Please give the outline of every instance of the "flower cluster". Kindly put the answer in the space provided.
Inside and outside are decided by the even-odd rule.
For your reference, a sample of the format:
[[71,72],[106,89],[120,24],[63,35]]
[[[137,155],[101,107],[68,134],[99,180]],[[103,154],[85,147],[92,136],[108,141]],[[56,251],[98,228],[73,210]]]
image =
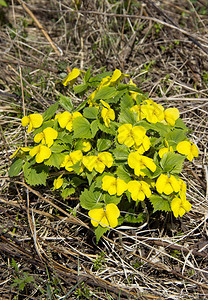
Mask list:
[[[57,174],[54,179],[52,189],[60,191],[64,200],[74,193],[79,195],[81,207],[87,210],[98,239],[110,227],[115,227],[126,220],[137,221],[137,215],[142,211],[141,201],[149,201],[152,205],[154,210],[172,211],[175,217],[183,216],[186,211],[190,211],[191,205],[186,198],[186,184],[179,176],[186,158],[190,161],[199,155],[199,150],[186,136],[188,129],[179,117],[179,112],[177,108],[165,108],[161,105],[146,97],[133,82],[131,78],[128,84],[121,83],[122,79],[127,76],[119,70],[92,76],[89,70],[85,73],[75,68],[68,75],[63,82],[64,86],[69,83],[74,92],[84,97],[86,91],[89,95],[86,100],[75,108],[68,98],[62,95],[61,100],[50,107],[42,114],[31,114],[22,118],[21,122],[24,127],[28,126],[27,133],[33,132],[34,138],[29,147],[19,147],[11,157],[15,158],[11,167],[10,176],[16,176],[23,169],[25,179],[29,185],[46,185],[46,181],[51,182],[51,177]],[[74,85],[78,78],[84,74],[83,84]],[[135,217],[127,218],[133,210]],[[122,216],[120,209],[126,212]],[[63,111],[62,107],[71,109]]]

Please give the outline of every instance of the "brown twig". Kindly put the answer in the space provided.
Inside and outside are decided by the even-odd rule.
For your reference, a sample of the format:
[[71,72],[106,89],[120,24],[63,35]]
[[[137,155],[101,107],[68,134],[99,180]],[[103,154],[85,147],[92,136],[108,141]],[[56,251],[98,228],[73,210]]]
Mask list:
[[25,10],[30,16],[34,21],[37,26],[41,31],[44,35],[58,56],[61,56],[61,52],[59,51],[57,47],[52,40],[41,24],[32,12],[26,5],[22,0],[18,0],[18,1],[22,6]]

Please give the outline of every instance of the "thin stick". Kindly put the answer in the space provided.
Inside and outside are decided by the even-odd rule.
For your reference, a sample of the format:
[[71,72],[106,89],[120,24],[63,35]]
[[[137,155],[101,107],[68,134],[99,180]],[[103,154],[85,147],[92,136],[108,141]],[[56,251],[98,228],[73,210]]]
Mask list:
[[61,52],[59,51],[57,47],[52,40],[48,34],[44,29],[43,27],[35,16],[30,9],[26,6],[24,2],[20,0],[17,1],[22,5],[22,6],[25,10],[31,17],[33,19],[37,26],[42,32],[58,56],[61,56]]

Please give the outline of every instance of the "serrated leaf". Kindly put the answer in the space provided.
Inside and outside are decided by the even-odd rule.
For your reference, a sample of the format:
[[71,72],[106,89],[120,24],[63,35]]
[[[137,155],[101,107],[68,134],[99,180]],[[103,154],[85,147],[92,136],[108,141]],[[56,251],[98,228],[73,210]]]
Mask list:
[[120,105],[122,109],[129,108],[133,106],[134,104],[134,102],[131,96],[127,94],[124,94],[121,100],[121,104]]
[[59,169],[60,169],[60,166],[63,161],[65,157],[65,154],[63,153],[52,153],[49,159],[44,161],[44,164],[48,166],[53,166]]
[[75,193],[75,188],[66,188],[62,191],[61,195],[64,200],[69,196]]
[[157,195],[151,195],[149,199],[152,204],[154,209],[153,213],[159,210],[166,211],[166,212],[171,211],[171,210],[170,206],[169,201],[168,201],[161,197]]
[[176,173],[179,174],[182,170],[185,157],[179,154],[173,153],[174,152],[169,152],[164,154],[160,162],[161,167],[162,167],[164,172]]
[[109,149],[112,144],[112,141],[108,139],[98,139],[97,142],[97,150],[100,152],[104,151],[108,149]]
[[98,120],[94,120],[91,124],[90,129],[91,127],[92,137],[93,139],[99,129],[98,123],[99,124]]
[[52,118],[55,114],[58,108],[59,104],[58,102],[57,102],[53,104],[43,113],[42,117],[43,116],[44,121],[46,121]]
[[105,233],[109,230],[111,230],[107,227],[103,227],[99,225],[98,226],[95,230],[96,240],[97,244],[98,243],[100,239],[103,235]]
[[169,126],[161,123],[151,124],[153,123],[148,123],[147,121],[143,120],[142,120],[137,123],[137,124],[144,127],[147,130],[152,130],[158,132],[162,137],[166,137],[166,136],[171,130]]
[[83,116],[88,119],[96,119],[99,111],[98,108],[94,107],[87,107],[85,108],[84,108],[83,112]]
[[103,199],[101,191],[98,191],[94,190],[94,185],[91,185],[90,189],[84,189],[80,196],[80,203],[82,207],[83,208],[89,210],[96,208],[99,208],[103,206],[103,204],[98,202],[101,201],[101,197]]
[[112,152],[116,160],[125,160],[125,162],[128,158],[129,153],[130,153],[128,148],[124,145],[118,145]]
[[131,179],[131,178],[128,172],[124,170],[123,166],[119,166],[116,171],[116,175],[121,179],[125,181],[127,184]]
[[137,121],[137,114],[129,109],[127,108],[123,109],[121,109],[121,112],[119,116],[119,122],[122,124],[126,124],[124,123],[135,125]]
[[80,103],[74,111],[79,111],[83,109],[86,105],[88,101],[88,99],[84,100],[86,101],[81,102],[81,105]]
[[73,103],[70,97],[62,95],[63,94],[59,93],[60,98],[59,103],[64,109],[70,112],[72,111],[74,106],[73,107]]
[[90,138],[92,137],[91,126],[91,125],[88,120],[83,117],[78,117],[74,119],[73,124],[74,135],[72,136],[75,138]]
[[26,181],[29,185],[33,186],[38,185],[42,185],[46,186],[46,180],[48,176],[49,168],[46,166],[45,165],[31,166],[29,168],[25,167],[28,166],[25,164],[23,168]]
[[105,204],[115,203],[114,204],[116,205],[120,203],[122,196],[119,197],[115,195],[111,196],[110,194],[106,193],[104,194],[104,198]]
[[18,175],[22,169],[22,167],[24,162],[21,158],[17,158],[15,159],[14,159],[10,167],[8,174],[11,177],[13,177]]
[[115,135],[115,126],[113,126],[114,122],[111,122],[111,127],[107,128],[109,127],[107,127],[103,124],[98,121],[98,125],[100,130],[108,134]]
[[176,121],[175,126],[176,128],[180,128],[184,130],[184,132],[188,133],[187,132],[191,130],[186,126],[181,118],[178,118]]
[[133,223],[142,223],[144,221],[145,217],[146,216],[142,213],[141,213],[137,215],[135,213],[133,214],[126,214],[124,218],[124,222]]
[[175,129],[166,135],[166,139],[170,147],[171,145],[175,151],[175,149],[178,143],[185,140],[186,139],[186,135],[184,131],[184,130],[179,129],[175,128]]
[[51,153],[60,153],[64,151],[65,149],[66,151],[66,146],[59,144],[55,142],[52,146],[51,148],[50,146],[50,150],[53,152]]
[[97,99],[101,99],[106,100],[116,96],[118,92],[115,87],[113,87],[105,86],[101,88],[96,94],[93,100],[94,101],[99,100]]

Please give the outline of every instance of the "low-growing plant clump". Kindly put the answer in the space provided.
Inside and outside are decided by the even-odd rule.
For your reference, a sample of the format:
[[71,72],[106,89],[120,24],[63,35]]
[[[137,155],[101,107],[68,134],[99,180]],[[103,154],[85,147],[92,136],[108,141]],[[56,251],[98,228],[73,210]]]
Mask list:
[[[31,114],[22,118],[22,126],[27,127],[27,133],[34,136],[33,141],[29,141],[28,146],[20,146],[12,156],[14,158],[9,173],[11,177],[19,175],[22,170],[27,184],[35,186],[48,184],[52,190],[59,190],[64,200],[73,194],[78,195],[81,207],[87,211],[95,230],[97,242],[106,231],[125,222],[132,223],[138,223],[143,221],[145,217],[145,205],[149,202],[153,208],[153,212],[160,210],[168,212],[172,211],[175,217],[182,216],[191,209],[191,204],[186,198],[186,184],[180,177],[185,159],[191,160],[199,154],[197,146],[190,141],[187,136],[189,131],[180,117],[178,109],[173,107],[166,108],[150,99],[138,88],[128,76],[117,69],[113,72],[106,72],[92,77],[90,68],[86,73],[74,68],[62,83],[69,86],[84,100],[78,107],[74,106],[72,100],[68,97],[60,95],[60,100],[53,104],[42,114]],[[75,84],[79,75],[83,79],[83,84]],[[121,83],[124,78],[129,83]]]

